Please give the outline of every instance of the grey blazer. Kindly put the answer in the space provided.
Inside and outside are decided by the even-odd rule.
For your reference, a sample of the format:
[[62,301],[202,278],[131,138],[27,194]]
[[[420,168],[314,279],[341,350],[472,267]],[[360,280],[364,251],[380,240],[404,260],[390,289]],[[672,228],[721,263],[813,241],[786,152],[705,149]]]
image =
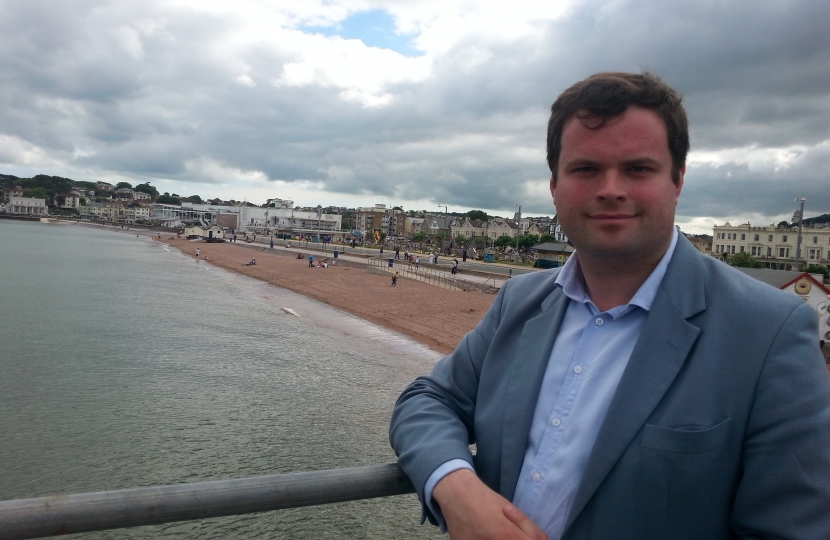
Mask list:
[[[699,253],[682,235],[599,432],[567,523],[564,539],[680,539],[708,540],[744,538],[830,539],[830,381],[818,346],[815,311],[794,295],[777,290]],[[484,483],[511,501],[517,484],[535,404],[552,345],[568,300],[554,284],[558,269],[520,276],[508,281],[481,322],[430,373],[415,380],[398,399],[391,422],[390,441],[422,502],[425,480],[441,464],[456,457],[470,462]],[[475,442],[475,456],[468,448]]]

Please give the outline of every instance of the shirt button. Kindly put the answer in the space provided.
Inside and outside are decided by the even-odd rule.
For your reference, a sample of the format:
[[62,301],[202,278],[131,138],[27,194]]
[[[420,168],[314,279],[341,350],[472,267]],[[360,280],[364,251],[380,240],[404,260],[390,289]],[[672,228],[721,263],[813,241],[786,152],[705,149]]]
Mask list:
[[535,482],[539,482],[541,479],[541,474],[537,472],[535,472],[531,475],[531,479]]
[[601,326],[604,324],[604,320],[603,319],[598,317],[595,321],[596,326]]
[[573,370],[576,374],[580,374],[583,370],[582,366],[580,365],[576,365]]
[[551,420],[551,424],[555,427],[559,427],[561,425],[561,421],[560,418],[557,417]]

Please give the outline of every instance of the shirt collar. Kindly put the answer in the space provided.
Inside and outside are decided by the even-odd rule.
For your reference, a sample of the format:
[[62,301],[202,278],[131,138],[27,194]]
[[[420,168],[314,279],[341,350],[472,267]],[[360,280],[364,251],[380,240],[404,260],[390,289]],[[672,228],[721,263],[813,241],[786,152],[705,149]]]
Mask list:
[[[669,247],[658,264],[625,307],[632,306],[637,306],[646,311],[650,309],[666,271],[676,246],[678,238],[677,228],[673,227],[672,237]],[[566,262],[555,280],[556,285],[562,288],[565,295],[572,300],[582,303],[589,303],[593,305],[585,290],[584,279],[578,259],[578,253],[575,252]]]

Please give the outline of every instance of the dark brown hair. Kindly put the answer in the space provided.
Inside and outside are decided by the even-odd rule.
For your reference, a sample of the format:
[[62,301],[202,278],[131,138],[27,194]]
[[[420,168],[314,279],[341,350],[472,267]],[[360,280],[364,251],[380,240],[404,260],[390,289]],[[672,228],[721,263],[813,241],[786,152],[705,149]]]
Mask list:
[[552,105],[547,134],[547,159],[555,184],[561,148],[562,133],[565,123],[574,116],[582,120],[597,119],[597,122],[591,122],[590,129],[601,128],[606,119],[621,115],[631,104],[652,110],[664,121],[667,131],[668,147],[672,160],[672,179],[676,184],[679,180],[679,171],[685,164],[689,146],[688,123],[681,96],[658,77],[648,72],[637,74],[614,72],[604,72],[595,74],[573,85],[562,93]]

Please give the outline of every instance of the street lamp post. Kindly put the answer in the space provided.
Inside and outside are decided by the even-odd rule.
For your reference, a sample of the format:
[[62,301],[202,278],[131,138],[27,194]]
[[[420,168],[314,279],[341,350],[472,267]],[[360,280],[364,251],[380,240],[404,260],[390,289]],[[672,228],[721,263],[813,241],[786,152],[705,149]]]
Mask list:
[[[447,205],[443,205],[440,204],[436,205],[440,208],[443,207],[445,211],[445,226],[448,226],[448,219],[447,215],[448,213],[448,209]],[[442,240],[442,242],[441,249],[443,252],[443,246],[444,244]]]
[[798,221],[797,244],[795,258],[795,264],[792,271],[798,272],[799,270],[801,255],[802,227],[804,210],[804,205],[806,198],[801,198],[796,198],[795,201],[800,203],[800,209],[798,212]]
[[516,250],[516,264],[519,260],[519,238],[521,231],[521,212],[522,204],[517,204],[514,206],[518,206],[519,210],[518,209],[517,227]]

